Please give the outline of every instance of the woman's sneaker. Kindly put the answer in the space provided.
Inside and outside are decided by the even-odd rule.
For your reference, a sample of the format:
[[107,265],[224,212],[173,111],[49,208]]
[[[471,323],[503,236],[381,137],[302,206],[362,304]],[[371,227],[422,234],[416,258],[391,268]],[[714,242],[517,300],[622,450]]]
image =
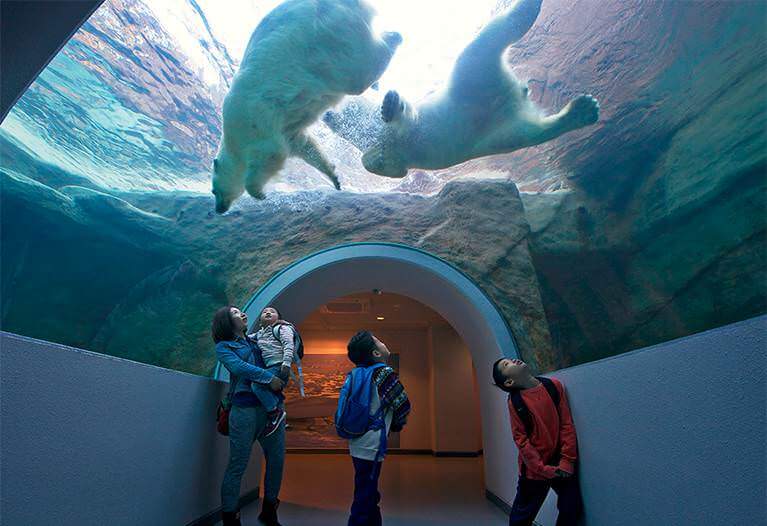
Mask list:
[[269,436],[278,430],[281,424],[285,421],[286,417],[286,412],[283,408],[279,408],[271,412],[267,413],[267,423],[262,435],[264,438]]

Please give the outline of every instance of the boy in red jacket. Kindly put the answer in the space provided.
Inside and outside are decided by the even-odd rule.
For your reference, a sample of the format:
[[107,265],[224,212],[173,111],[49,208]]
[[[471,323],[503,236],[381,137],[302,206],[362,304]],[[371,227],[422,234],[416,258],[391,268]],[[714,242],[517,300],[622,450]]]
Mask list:
[[510,515],[509,526],[531,526],[551,487],[557,493],[559,513],[556,526],[575,525],[582,511],[581,497],[575,469],[577,457],[576,434],[563,385],[559,380],[533,376],[526,363],[517,359],[502,358],[494,362],[492,371],[494,383],[509,394],[509,409],[514,440],[519,450],[519,478],[517,492]]

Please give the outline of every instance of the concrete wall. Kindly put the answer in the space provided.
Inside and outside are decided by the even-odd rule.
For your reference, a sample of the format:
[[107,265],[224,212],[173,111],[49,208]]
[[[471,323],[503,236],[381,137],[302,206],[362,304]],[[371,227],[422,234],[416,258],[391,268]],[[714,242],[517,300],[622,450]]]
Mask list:
[[[2,483],[1,522],[7,526],[90,525],[162,526],[186,524],[220,507],[219,489],[228,453],[228,440],[215,432],[214,411],[228,385],[214,380],[4,333],[2,333],[0,359],[0,479]],[[243,494],[257,488],[260,465],[257,445],[243,485]]]
[[[765,509],[766,484],[765,455],[765,357],[767,353],[767,317],[761,317],[645,349],[554,373],[566,386],[578,435],[582,486],[588,526],[641,525],[718,526],[767,524]],[[554,526],[556,514],[552,494],[537,520],[545,526]],[[516,468],[510,468],[503,498],[508,502],[513,500]]]

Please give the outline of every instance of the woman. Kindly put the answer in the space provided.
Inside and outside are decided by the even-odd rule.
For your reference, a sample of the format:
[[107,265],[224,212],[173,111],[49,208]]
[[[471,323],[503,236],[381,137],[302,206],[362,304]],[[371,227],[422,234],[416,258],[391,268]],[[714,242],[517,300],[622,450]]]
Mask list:
[[285,432],[284,419],[276,431],[267,436],[263,434],[268,422],[267,412],[251,388],[251,382],[266,386],[281,397],[284,381],[265,368],[261,352],[254,340],[246,335],[248,317],[236,307],[228,306],[217,309],[212,322],[212,336],[216,344],[217,359],[231,374],[230,392],[232,405],[229,418],[230,458],[221,484],[223,526],[241,526],[238,510],[241,480],[249,461],[253,442],[258,440],[263,450],[266,463],[263,507],[258,519],[268,526],[280,526],[277,518],[278,498],[282,477],[285,452]]

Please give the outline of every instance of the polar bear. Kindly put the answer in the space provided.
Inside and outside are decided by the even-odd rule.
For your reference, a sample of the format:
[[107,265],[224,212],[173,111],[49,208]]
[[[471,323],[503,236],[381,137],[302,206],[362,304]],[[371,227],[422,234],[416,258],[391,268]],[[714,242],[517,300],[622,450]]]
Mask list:
[[326,175],[336,188],[340,187],[334,168],[305,129],[347,94],[360,94],[378,79],[386,68],[402,38],[396,32],[373,33],[370,25],[375,11],[363,0],[286,0],[269,13],[259,24],[251,36],[241,64],[223,104],[223,134],[213,166],[212,187],[218,213],[224,213],[245,190],[255,198],[264,199],[263,185],[281,169],[287,157],[296,155]]
[[429,96],[415,107],[402,99],[396,91],[389,91],[384,98],[377,124],[371,124],[370,114],[379,109],[358,96],[338,112],[328,111],[322,119],[334,132],[348,140],[364,152],[362,161],[366,170],[382,176],[400,178],[405,176],[409,168],[442,169],[479,157],[504,153],[546,142],[568,132],[594,123],[598,120],[599,104],[590,95],[581,95],[571,101],[557,114],[545,117],[529,98],[527,86],[515,78],[502,59],[504,50],[528,31],[538,16],[542,0],[519,0],[489,22],[458,57],[446,88]]

